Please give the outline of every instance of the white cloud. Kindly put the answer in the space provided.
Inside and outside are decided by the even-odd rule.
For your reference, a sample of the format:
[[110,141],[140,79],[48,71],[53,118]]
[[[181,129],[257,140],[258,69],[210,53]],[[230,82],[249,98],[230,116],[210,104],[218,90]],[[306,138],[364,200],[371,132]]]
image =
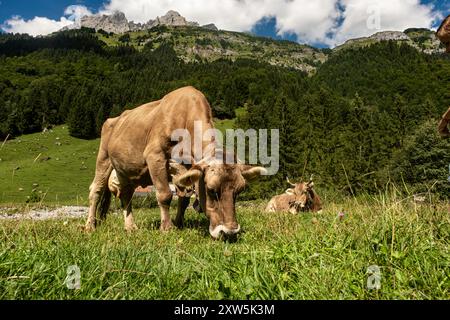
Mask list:
[[2,29],[11,33],[26,33],[33,36],[40,35],[46,35],[59,30],[66,26],[70,25],[81,18],[82,16],[92,14],[85,6],[73,5],[66,8],[64,15],[66,15],[57,20],[49,19],[45,17],[35,17],[29,20],[25,20],[19,16],[14,16],[2,25]]
[[82,5],[70,5],[65,9],[64,14],[64,15],[69,17],[68,18],[69,20],[76,21],[80,20],[83,16],[92,15],[92,12],[86,7]]
[[[116,10],[124,12],[128,19],[137,22],[146,22],[150,19],[163,15],[170,10],[175,10],[191,21],[196,21],[201,24],[214,23],[221,29],[237,31],[249,31],[260,20],[267,17],[276,18],[276,27],[278,35],[289,34],[296,34],[300,42],[313,43],[325,43],[333,46],[355,37],[367,36],[379,31],[390,30],[402,31],[409,27],[424,27],[431,28],[432,24],[441,15],[430,5],[422,5],[419,0],[272,0],[224,0],[220,1],[204,0],[109,0],[100,8],[100,13],[110,13]],[[83,16],[93,14],[83,5],[73,5],[66,8],[64,15],[60,20],[51,20],[47,18],[39,17],[26,21],[19,17],[13,17],[4,24],[3,29],[8,32],[26,32],[33,35],[50,33],[78,20]],[[373,14],[379,12],[380,24],[379,29],[371,28],[367,23]]]
[[104,8],[103,12],[110,13],[116,10],[124,12],[129,19],[138,22],[146,22],[150,19],[163,15],[170,10],[175,10],[179,12],[189,20],[196,21],[201,24],[214,23],[221,29],[236,31],[249,31],[260,20],[265,17],[277,17],[277,28],[280,34],[287,33],[297,33],[304,41],[313,42],[322,39],[328,30],[334,25],[338,12],[336,5],[336,0],[228,0],[217,1],[205,0],[164,0],[160,1],[144,0],[111,0]]
[[[177,10],[189,20],[198,21],[201,25],[212,22],[222,29],[240,31],[249,31],[261,18],[270,17],[276,18],[277,23],[276,27],[279,35],[290,33],[297,35],[301,42],[312,43],[326,43],[332,46],[339,44],[350,38],[367,36],[379,31],[393,30],[402,31],[409,27],[424,27],[431,28],[433,21],[440,16],[433,9],[432,5],[422,5],[419,0],[289,0],[225,0],[221,1],[199,0],[112,0],[104,6],[103,12],[107,13],[116,10],[123,11],[129,19],[139,22],[145,22],[154,17],[163,15],[169,10]],[[380,29],[373,29],[367,26],[367,22],[373,11],[380,11]],[[341,24],[337,26],[339,20],[343,20]],[[338,10],[339,6],[345,10]]]
[[380,31],[402,31],[410,27],[418,27],[431,28],[434,21],[442,17],[440,13],[433,11],[432,5],[427,5],[421,4],[419,0],[341,0],[341,4],[344,8],[342,25],[335,29],[335,35],[326,41],[332,45],[340,44],[349,39],[357,37],[368,36]]
[[45,17],[35,17],[30,20],[25,20],[19,16],[15,16],[5,22],[3,28],[6,32],[15,33],[26,33],[33,36],[40,35],[45,35],[56,31],[60,29],[73,23],[73,22],[64,17],[63,17],[58,21],[49,19]]

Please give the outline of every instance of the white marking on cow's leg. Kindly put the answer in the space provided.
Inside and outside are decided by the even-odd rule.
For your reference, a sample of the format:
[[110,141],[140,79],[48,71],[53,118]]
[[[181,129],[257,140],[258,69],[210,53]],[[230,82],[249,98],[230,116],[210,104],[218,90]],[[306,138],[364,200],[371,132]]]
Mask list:
[[160,227],[161,231],[167,231],[171,229],[172,225],[171,218],[170,220],[169,206],[161,204],[160,203],[161,219],[161,225]]
[[99,195],[96,191],[97,187],[95,182],[93,182],[89,188],[90,192],[89,197],[89,211],[87,219],[85,226],[85,230],[89,232],[94,231],[95,229],[96,209],[99,199]]
[[127,231],[134,231],[138,229],[137,225],[135,224],[133,216],[131,210],[124,210],[123,212],[124,216],[125,228]]

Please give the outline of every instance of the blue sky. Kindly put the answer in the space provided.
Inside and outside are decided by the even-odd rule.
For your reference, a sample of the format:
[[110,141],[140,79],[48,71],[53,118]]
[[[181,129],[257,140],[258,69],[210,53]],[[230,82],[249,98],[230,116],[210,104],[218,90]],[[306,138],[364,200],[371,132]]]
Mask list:
[[[408,27],[437,27],[440,21],[439,17],[450,15],[450,0],[416,0],[416,5],[414,0],[381,0],[377,2],[373,0],[315,0],[316,6],[305,0],[277,0],[269,2],[269,0],[256,0],[244,2],[236,0],[226,0],[213,5],[211,0],[204,0],[204,5],[198,8],[193,5],[189,6],[189,0],[160,1],[160,0],[43,0],[34,1],[14,0],[0,0],[0,24],[4,30],[8,30],[8,20],[20,15],[21,20],[14,21],[14,26],[9,25],[9,31],[16,32],[39,30],[42,26],[42,33],[50,33],[45,31],[54,23],[53,29],[58,29],[63,24],[67,24],[68,15],[64,15],[65,9],[72,5],[85,8],[92,13],[97,13],[100,9],[107,11],[118,9],[124,12],[130,20],[147,20],[163,14],[169,9],[177,10],[189,19],[203,23],[213,22],[223,29],[239,31],[251,31],[258,35],[301,42],[323,47],[332,46],[353,37],[360,36],[365,36],[375,32],[368,30],[358,17],[370,9],[370,5],[374,3],[380,4],[383,29],[397,29],[401,31]],[[222,11],[218,4],[227,2],[227,11]],[[36,17],[46,17],[45,21],[31,21]],[[363,1],[367,2],[366,7],[360,7]],[[344,13],[346,7],[353,9]],[[196,4],[203,2],[195,0]],[[168,2],[172,4],[169,8]]]

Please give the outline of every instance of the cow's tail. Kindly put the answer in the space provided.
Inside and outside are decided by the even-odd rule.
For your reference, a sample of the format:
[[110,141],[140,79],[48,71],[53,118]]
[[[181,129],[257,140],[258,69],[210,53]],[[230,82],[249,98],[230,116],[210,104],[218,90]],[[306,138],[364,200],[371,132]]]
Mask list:
[[[111,202],[111,196],[112,194],[109,188],[108,183],[103,183],[101,187],[99,200],[98,201],[96,210],[97,214],[98,217],[100,221],[104,221],[106,218]],[[111,172],[110,172],[106,181],[108,181],[110,176]]]
[[106,185],[106,187],[102,190],[97,209],[98,216],[101,221],[103,221],[106,219],[107,213],[109,209],[111,201],[111,193],[108,187],[108,185]]

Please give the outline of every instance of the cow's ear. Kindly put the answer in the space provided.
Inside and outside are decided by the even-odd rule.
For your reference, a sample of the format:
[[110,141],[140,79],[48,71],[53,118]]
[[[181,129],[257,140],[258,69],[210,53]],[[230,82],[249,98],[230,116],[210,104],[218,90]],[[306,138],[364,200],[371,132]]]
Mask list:
[[263,167],[255,167],[247,165],[241,165],[241,173],[245,179],[250,181],[251,180],[255,179],[262,175],[267,175],[267,170]]
[[189,187],[194,185],[200,178],[203,174],[202,170],[196,167],[197,168],[192,168],[186,172],[178,176],[174,177],[174,184],[183,187]]
[[188,170],[187,168],[180,163],[174,161],[170,161],[169,166],[169,172],[173,177],[178,176],[187,172]]
[[311,181],[307,184],[307,188],[310,189],[312,189],[314,187],[314,183],[315,182]]

